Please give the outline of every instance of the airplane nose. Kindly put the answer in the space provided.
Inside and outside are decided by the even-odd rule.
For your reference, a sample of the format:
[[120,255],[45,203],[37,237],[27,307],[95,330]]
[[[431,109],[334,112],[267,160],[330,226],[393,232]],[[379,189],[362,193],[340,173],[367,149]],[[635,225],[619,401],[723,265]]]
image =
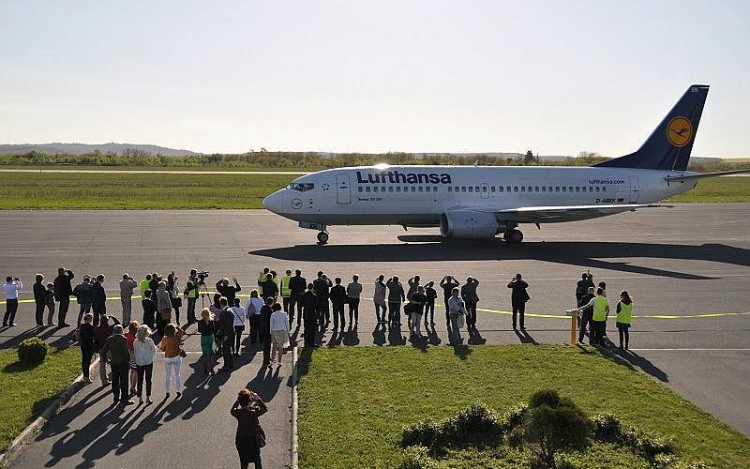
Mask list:
[[280,208],[281,196],[278,190],[277,191],[269,195],[263,199],[262,204],[264,208],[277,214]]

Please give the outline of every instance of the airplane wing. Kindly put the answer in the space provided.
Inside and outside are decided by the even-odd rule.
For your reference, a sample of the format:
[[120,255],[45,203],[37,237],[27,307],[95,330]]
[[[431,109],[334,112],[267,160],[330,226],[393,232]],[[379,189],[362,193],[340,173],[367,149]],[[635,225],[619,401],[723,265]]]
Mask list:
[[675,176],[667,176],[663,179],[668,182],[680,182],[712,177],[735,174],[748,173],[750,172],[750,169],[744,169],[742,170],[722,171],[718,172],[700,173],[695,173],[683,175]]
[[499,220],[523,223],[540,223],[563,222],[594,218],[629,211],[634,211],[640,208],[673,207],[669,205],[655,204],[601,204],[595,205],[551,206],[532,206],[498,210],[493,212]]

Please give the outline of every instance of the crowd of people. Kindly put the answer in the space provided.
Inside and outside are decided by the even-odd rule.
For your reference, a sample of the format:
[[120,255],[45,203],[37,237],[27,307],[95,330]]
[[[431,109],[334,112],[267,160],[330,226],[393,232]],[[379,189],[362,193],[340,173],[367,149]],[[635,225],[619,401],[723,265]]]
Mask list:
[[[135,397],[147,405],[152,403],[152,375],[158,349],[164,353],[165,381],[165,398],[169,398],[173,387],[178,399],[182,392],[181,363],[186,354],[182,345],[185,332],[180,325],[181,308],[186,307],[186,325],[196,324],[201,346],[200,368],[206,376],[214,375],[219,357],[223,363],[219,372],[231,372],[240,353],[243,335],[248,336],[251,347],[263,348],[263,366],[280,365],[285,351],[290,345],[291,327],[303,328],[304,347],[316,347],[319,333],[331,328],[332,332],[357,329],[364,288],[357,274],[348,283],[337,277],[332,280],[320,270],[310,282],[299,271],[287,270],[282,277],[268,267],[261,270],[254,281],[244,305],[238,294],[244,290],[236,278],[223,278],[215,283],[215,292],[209,292],[206,283],[207,273],[191,269],[183,289],[174,271],[164,278],[156,272],[145,275],[139,282],[125,272],[119,282],[122,320],[108,313],[104,275],[85,275],[75,287],[73,270],[61,267],[52,282],[45,282],[45,276],[37,273],[33,287],[36,323],[39,328],[53,326],[57,310],[57,327],[69,327],[66,317],[72,297],[79,306],[76,339],[82,351],[82,372],[86,383],[93,382],[89,369],[94,356],[99,355],[98,373],[103,385],[111,385],[114,404],[131,405]],[[400,331],[403,311],[411,338],[423,340],[422,323],[427,328],[435,326],[435,309],[438,292],[442,289],[445,320],[450,345],[462,344],[462,328],[476,329],[479,279],[467,277],[464,284],[449,274],[438,281],[423,282],[420,276],[413,276],[403,284],[398,276],[374,278],[372,297],[378,327]],[[575,287],[576,307],[568,311],[580,317],[579,340],[582,344],[587,331],[591,345],[605,346],[606,322],[611,310],[604,281],[595,285],[591,273],[585,271]],[[260,468],[259,416],[266,412],[266,406],[256,393],[243,389],[230,412],[238,421],[236,444],[243,468],[253,461]],[[511,290],[512,328],[525,331],[525,305],[530,300],[528,283],[517,273],[506,286]],[[620,350],[628,348],[633,301],[627,291],[622,291],[615,308]],[[7,277],[4,285],[6,309],[2,327],[14,327],[23,282],[17,277]],[[142,320],[133,319],[132,301],[136,288],[141,291]],[[195,316],[198,299],[204,307],[207,298],[211,302]]]

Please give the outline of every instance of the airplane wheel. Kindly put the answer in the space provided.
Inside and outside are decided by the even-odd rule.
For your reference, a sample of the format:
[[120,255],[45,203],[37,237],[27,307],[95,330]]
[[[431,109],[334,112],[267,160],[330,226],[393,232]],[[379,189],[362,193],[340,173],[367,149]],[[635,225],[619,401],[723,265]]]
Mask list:
[[328,233],[326,232],[319,232],[317,236],[317,238],[320,244],[327,244],[329,237]]
[[511,244],[517,244],[521,243],[523,239],[523,235],[522,232],[516,229],[514,229],[507,232],[505,234],[505,240]]

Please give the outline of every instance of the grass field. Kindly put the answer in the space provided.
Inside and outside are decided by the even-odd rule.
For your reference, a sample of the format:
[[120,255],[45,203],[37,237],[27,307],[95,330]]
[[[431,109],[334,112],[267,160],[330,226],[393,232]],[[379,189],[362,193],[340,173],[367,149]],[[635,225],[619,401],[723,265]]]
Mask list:
[[[246,209],[258,209],[265,196],[286,185],[299,175],[288,175],[218,174],[208,170],[201,174],[146,174],[16,173],[0,173],[0,209]],[[669,202],[750,202],[750,177],[725,177],[703,180],[692,191],[669,200]],[[108,169],[130,169],[109,167]],[[171,168],[176,172],[183,169]],[[298,171],[307,171],[306,167]]]
[[[414,348],[380,348],[368,347],[319,349],[302,353],[300,360],[299,410],[299,437],[300,467],[307,469],[360,468],[396,468],[401,460],[400,436],[403,427],[424,419],[438,420],[448,417],[464,406],[479,401],[502,413],[512,406],[526,401],[531,393],[542,388],[552,388],[571,398],[590,415],[605,411],[614,412],[625,423],[675,439],[678,456],[688,459],[702,459],[714,468],[750,468],[750,442],[745,437],[645,375],[618,364],[595,351],[563,346],[514,345],[461,348],[438,347],[421,350]],[[481,468],[469,456],[467,462],[453,461],[451,467]]]
[[0,350],[0,387],[2,394],[0,401],[0,452],[5,451],[13,440],[23,429],[43,412],[46,408],[73,380],[81,372],[80,350],[75,347],[58,351],[51,349],[45,363],[33,368],[26,367],[17,361],[17,350]]
[[667,200],[668,202],[685,203],[699,202],[706,203],[727,203],[750,202],[750,177],[738,176],[740,177],[722,177],[708,178],[700,181],[697,186],[692,190]]
[[287,184],[297,175],[227,175],[206,173],[206,174],[90,174],[72,173],[68,174],[52,173],[33,174],[27,173],[0,173],[3,182],[0,186],[0,209],[225,209],[246,209],[261,208],[262,198]]

